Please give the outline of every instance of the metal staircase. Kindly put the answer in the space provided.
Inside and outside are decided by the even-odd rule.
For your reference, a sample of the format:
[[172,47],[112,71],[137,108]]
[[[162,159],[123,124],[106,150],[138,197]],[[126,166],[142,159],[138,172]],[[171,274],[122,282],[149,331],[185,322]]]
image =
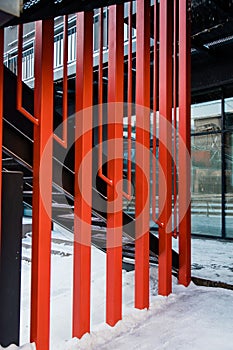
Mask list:
[[[20,115],[16,108],[16,76],[5,67],[4,76],[6,88],[4,92],[4,121],[3,144],[3,168],[7,170],[21,170],[24,175],[24,202],[28,207],[32,206],[32,195],[33,191],[32,176],[33,154],[33,127],[31,123]],[[52,218],[53,222],[59,225],[68,231],[73,232],[74,220],[73,205],[74,183],[74,173],[73,169],[74,165],[72,149],[64,168],[59,156],[59,146],[54,140],[54,148],[53,167],[54,171],[53,182],[53,189]],[[97,179],[97,186],[93,186],[92,195],[93,199],[92,222],[92,244],[104,251],[106,250],[106,229],[107,203],[105,199],[106,185],[99,179]],[[134,218],[123,211],[123,261],[134,263],[134,255],[135,223]],[[155,233],[150,232],[150,263],[158,263],[158,256],[159,240]],[[24,84],[23,89],[24,102],[27,109],[33,110],[33,92],[29,87]],[[178,255],[174,250],[172,253],[173,269],[178,271]],[[63,184],[61,188],[56,178],[56,174],[62,171],[63,177]],[[61,118],[56,111],[53,118]],[[70,128],[73,128],[70,122]],[[99,200],[100,196],[103,200]]]

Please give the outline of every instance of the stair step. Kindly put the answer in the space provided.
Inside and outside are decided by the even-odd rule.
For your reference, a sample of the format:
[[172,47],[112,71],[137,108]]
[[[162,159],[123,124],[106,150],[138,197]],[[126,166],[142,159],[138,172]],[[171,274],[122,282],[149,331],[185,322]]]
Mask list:
[[[57,218],[58,220],[64,223],[68,223],[72,222],[73,224],[74,218],[74,213],[66,213],[68,214],[58,215]],[[92,217],[92,225],[100,227],[106,227],[106,223],[102,220],[101,219],[96,217]]]

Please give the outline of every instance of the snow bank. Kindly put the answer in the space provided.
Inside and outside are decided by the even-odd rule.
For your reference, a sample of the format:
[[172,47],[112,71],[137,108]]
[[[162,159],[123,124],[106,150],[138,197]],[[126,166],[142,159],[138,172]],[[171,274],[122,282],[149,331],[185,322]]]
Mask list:
[[75,339],[69,340],[62,350],[106,350],[111,349],[124,350],[130,347],[130,350],[159,350],[163,349],[168,350],[172,349],[187,350],[211,349],[232,350],[233,303],[232,302],[233,295],[232,291],[201,287],[197,287],[192,284],[187,288],[180,286],[174,286],[174,293],[167,297],[156,296],[150,310],[137,311],[133,311],[131,315],[126,316],[113,328],[103,325],[91,334],[85,335],[81,340]]
[[[231,291],[214,288],[197,287],[192,284],[187,288],[177,285],[177,280],[173,278],[173,293],[168,297],[157,296],[157,286],[158,272],[156,268],[150,268],[150,310],[134,310],[134,271],[128,272],[122,271],[123,283],[123,319],[113,328],[105,324],[106,282],[106,255],[92,246],[92,253],[91,330],[91,334],[86,334],[80,339],[72,339],[72,291],[73,249],[72,245],[53,243],[51,248],[55,251],[61,251],[61,255],[52,254],[51,308],[51,350],[127,350],[130,346],[130,350],[168,350],[172,349],[187,350],[211,349],[232,350],[233,298],[233,292]],[[224,277],[224,282],[232,282],[232,245],[215,241],[206,240],[193,240],[193,274],[215,279]],[[22,344],[29,342],[30,316],[30,292],[31,260],[30,237],[24,239],[22,270],[21,329],[20,340]],[[31,343],[20,348],[13,346],[7,348],[7,350],[21,349],[26,350],[35,350],[35,346]]]

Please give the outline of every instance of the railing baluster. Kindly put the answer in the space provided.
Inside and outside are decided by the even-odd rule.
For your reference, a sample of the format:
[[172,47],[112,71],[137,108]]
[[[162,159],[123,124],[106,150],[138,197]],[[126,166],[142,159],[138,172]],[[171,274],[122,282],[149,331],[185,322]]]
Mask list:
[[191,1],[181,0],[179,2],[179,169],[183,169],[179,173],[179,219],[180,223],[179,232],[179,283],[180,283],[186,286],[191,282],[191,212],[190,201],[191,197],[190,188],[190,180],[191,176],[190,171],[191,166],[190,161],[190,131],[191,127],[190,122],[191,86],[190,78],[191,72],[191,64],[190,21],[190,15]]
[[[52,146],[53,124],[53,42],[51,39],[54,34],[54,20],[36,21],[35,58],[35,67],[34,112],[39,124],[34,126],[33,166],[33,200],[32,223],[32,272],[31,295],[31,341],[36,343],[38,350],[49,349],[50,309],[50,286],[51,242],[51,218],[52,188]],[[46,167],[40,168],[42,156],[44,151],[46,147]]]
[[113,180],[113,186],[108,186],[107,191],[108,202],[107,203],[107,268],[106,313],[106,320],[109,325],[114,326],[122,317],[122,188],[123,166],[122,162],[123,152],[123,105],[124,55],[123,51],[124,29],[124,9],[122,4],[120,5],[113,5],[109,7],[109,13],[108,42],[109,46],[108,87],[108,166],[107,164],[108,177]]
[[62,119],[62,138],[61,138],[55,134],[54,133],[54,138],[62,147],[67,148],[67,128],[68,108],[68,69],[67,65],[68,61],[68,15],[64,16],[64,21],[63,42],[63,98]]
[[160,73],[159,84],[159,159],[160,166],[159,171],[159,220],[163,226],[159,226],[159,281],[158,292],[162,295],[167,295],[171,293],[172,287],[172,252],[171,248],[172,214],[172,132],[172,14],[172,2],[169,0],[160,1],[160,54],[159,69]]
[[137,0],[136,27],[137,32],[136,37],[136,92],[136,187],[135,210],[135,230],[136,228],[135,237],[135,307],[140,309],[149,308],[149,198],[150,176],[150,161],[149,157],[150,149],[150,64],[150,0]]
[[[77,50],[76,73],[76,99],[75,132],[75,185],[74,208],[74,261],[73,284],[73,336],[80,338],[87,332],[90,332],[90,299],[91,277],[91,231],[92,197],[92,121],[93,111],[92,112],[93,97],[93,12],[82,12],[77,14]],[[81,166],[84,160],[86,166]]]
[[177,11],[177,0],[174,0],[174,12],[173,39],[173,151],[174,149],[173,158],[173,227],[174,225],[173,231],[173,235],[176,239],[177,235],[177,203],[178,205],[177,198],[177,73],[178,75],[177,66]]
[[98,125],[98,176],[109,185],[111,186],[113,185],[113,181],[103,174],[102,168],[103,162],[102,158],[103,158],[102,152],[103,134],[103,11],[102,7],[99,11],[99,59],[98,80],[99,80],[98,85],[98,106],[99,110]]
[[36,118],[30,113],[22,106],[22,83],[23,85],[22,78],[22,60],[23,40],[23,26],[21,23],[18,27],[18,49],[17,78],[17,102],[16,100],[17,106],[17,110],[33,123],[34,125],[38,125],[39,123],[38,119]]
[[132,2],[129,2],[128,5],[128,70],[127,99],[127,121],[128,125],[127,130],[127,157],[128,155],[127,162],[127,192],[123,191],[123,195],[127,200],[131,200],[132,194],[132,183],[131,185],[132,177],[132,157],[131,153],[132,149],[132,139],[131,141],[132,133],[132,127],[131,123],[132,119]]

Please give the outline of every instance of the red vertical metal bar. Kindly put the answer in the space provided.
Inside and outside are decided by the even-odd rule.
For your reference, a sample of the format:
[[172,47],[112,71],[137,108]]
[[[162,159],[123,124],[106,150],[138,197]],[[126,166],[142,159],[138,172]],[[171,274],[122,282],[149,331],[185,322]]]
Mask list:
[[128,157],[127,164],[127,178],[128,184],[127,189],[127,193],[123,192],[123,196],[129,200],[131,199],[131,191],[132,193],[131,186],[132,174],[131,153],[132,142],[131,139],[132,127],[131,123],[132,117],[132,3],[131,0],[128,4],[128,71],[127,98],[128,105],[127,106],[128,125],[127,132],[128,133],[127,148]]
[[23,37],[23,24],[19,24],[21,25],[18,25],[18,48],[17,67],[17,102],[16,100],[17,109],[20,109],[22,102],[22,55]]
[[22,105],[22,61],[23,41],[23,24],[18,25],[18,48],[17,67],[17,89],[16,102],[17,110],[21,112],[24,116],[36,125],[38,125],[39,122],[37,118],[36,118],[27,111]]
[[[77,14],[77,37],[76,82],[76,102],[75,133],[76,137],[75,146],[75,187],[74,210],[74,259],[73,282],[73,336],[80,338],[86,333],[90,331],[90,299],[91,277],[91,218],[92,196],[92,159],[89,155],[92,149],[92,121],[93,87],[93,11],[89,12],[82,12]],[[85,167],[81,165],[85,159]]]
[[157,130],[157,120],[156,115],[158,107],[157,103],[158,87],[158,81],[159,77],[158,66],[159,68],[158,61],[158,48],[157,44],[158,40],[158,5],[157,0],[156,0],[154,4],[154,52],[153,57],[154,61],[153,72],[153,147],[152,170],[152,219],[153,219],[155,223],[160,224],[159,223],[156,216],[156,183],[157,179],[156,174],[157,167],[156,166],[157,140],[156,132]]
[[98,78],[99,79],[98,86],[98,103],[99,112],[98,123],[99,123],[98,132],[98,176],[109,185],[111,186],[113,185],[113,181],[103,174],[102,169],[103,162],[102,159],[102,153],[103,131],[103,8],[100,8],[99,13],[99,57]]
[[173,204],[174,208],[173,219],[173,223],[174,227],[173,234],[174,237],[177,237],[177,165],[177,161],[176,163],[177,157],[177,103],[177,2],[178,1],[174,0],[174,17],[173,24],[174,22],[173,29],[174,27],[173,34],[173,43],[174,47],[173,52],[173,114],[173,150],[174,148],[173,158],[174,162],[173,163]]
[[159,84],[159,110],[160,114],[159,119],[159,161],[160,165],[159,176],[159,211],[160,215],[159,219],[163,226],[164,227],[159,227],[159,269],[158,273],[159,281],[158,292],[162,295],[168,295],[172,289],[172,265],[171,242],[171,234],[172,196],[172,156],[171,158],[172,145],[172,68],[172,1],[168,0],[164,0],[160,2],[160,52],[159,69],[160,73]]
[[[51,138],[53,131],[53,48],[54,24],[53,20],[36,21],[35,48],[35,82],[34,97],[35,101],[34,112],[35,116],[39,121],[39,125],[34,125],[33,174],[33,214],[32,221],[33,225],[32,244],[32,273],[31,296],[31,341],[35,342],[38,350],[49,349],[49,333],[50,311],[50,264],[51,242],[51,212],[52,190],[52,142],[47,143]],[[46,174],[40,174],[40,161],[46,146]],[[42,201],[41,190],[46,193],[46,197]]]
[[103,101],[103,8],[100,8],[99,11],[99,57],[98,78],[98,101],[99,107],[98,105],[99,111],[99,116],[98,123],[99,121],[98,134],[98,138],[99,142],[98,147],[98,164],[99,174],[97,175],[103,175],[102,172],[102,151],[103,131],[102,125],[103,121],[103,105],[102,107]]
[[68,107],[68,69],[67,65],[68,61],[68,15],[64,15],[64,21],[63,42],[63,99],[62,120],[63,121],[62,128],[62,138],[58,137],[55,133],[54,138],[62,147],[66,148],[67,146],[67,127]]
[[0,257],[1,255],[1,215],[2,211],[1,210],[2,204],[1,206],[2,199],[1,201],[2,195],[2,147],[3,125],[3,96],[4,76],[4,67],[3,63],[4,47],[4,30],[2,27],[0,30],[0,151],[0,164],[1,168],[0,175]]
[[114,326],[122,317],[122,186],[123,166],[122,162],[123,150],[123,84],[124,72],[123,68],[124,60],[123,45],[124,35],[124,9],[123,5],[114,5],[109,7],[109,48],[108,85],[108,173],[108,177],[113,180],[113,186],[108,186],[107,193],[108,200],[107,207],[107,268],[106,313],[106,321],[110,326]]
[[179,239],[179,283],[180,283],[186,286],[191,282],[191,218],[190,201],[191,197],[190,190],[190,166],[190,118],[191,90],[190,76],[191,72],[190,66],[191,60],[191,46],[190,42],[191,38],[190,21],[191,1],[181,0],[179,2],[179,139],[179,169],[183,169],[179,173],[179,210],[180,214]]
[[136,45],[136,187],[135,210],[135,216],[136,220],[135,227],[136,231],[135,250],[135,307],[140,309],[149,308],[149,197],[150,175],[149,159],[150,137],[150,115],[149,111],[150,103],[150,0],[137,0],[136,27],[137,38]]

